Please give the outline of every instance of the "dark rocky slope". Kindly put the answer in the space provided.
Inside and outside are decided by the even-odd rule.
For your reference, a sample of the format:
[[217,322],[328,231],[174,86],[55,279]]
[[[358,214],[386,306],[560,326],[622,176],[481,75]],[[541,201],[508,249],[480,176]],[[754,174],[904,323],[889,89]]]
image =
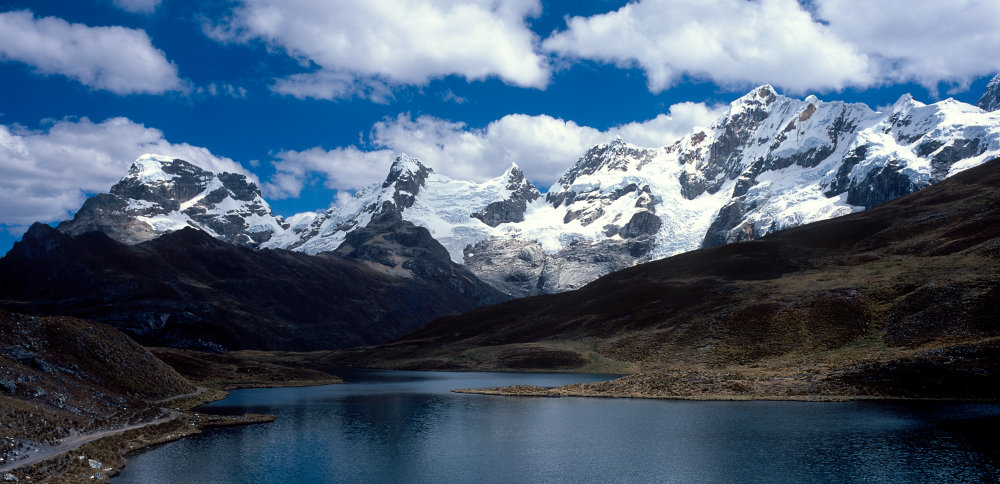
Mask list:
[[995,160],[870,210],[775,233],[758,240],[694,251],[610,274],[574,292],[521,299],[440,319],[398,341],[372,349],[337,353],[326,361],[381,367],[414,368],[566,369],[635,371],[634,375],[610,383],[566,389],[567,393],[636,396],[796,397],[818,396],[1000,397],[1000,161]]
[[189,227],[134,246],[119,243],[96,231],[72,237],[36,223],[0,262],[0,297],[4,306],[28,313],[70,315],[105,323],[122,330],[144,344],[217,350],[230,349],[328,349],[380,343],[405,334],[440,316],[465,311],[504,299],[503,295],[479,281],[466,270],[450,261],[441,246],[423,229],[397,219],[389,219],[352,239],[356,259],[326,252],[315,256],[281,250],[253,250],[224,242]]
[[168,366],[126,336],[108,327],[66,317],[34,317],[0,311],[0,429],[0,469],[11,466],[38,451],[78,433],[90,433],[153,420],[164,416],[166,412],[153,402],[159,399],[195,391],[195,387]]
[[[0,311],[0,476],[4,482],[35,482],[58,483],[102,482],[118,473],[125,464],[125,456],[141,449],[199,433],[205,428],[273,421],[273,415],[208,415],[190,410],[194,407],[226,396],[217,387],[333,383],[341,381],[329,374],[271,364],[261,364],[232,355],[220,355],[159,347],[155,355],[121,332],[105,325],[63,316],[34,316]],[[188,380],[177,371],[191,372],[196,379]],[[179,371],[157,357],[164,354]],[[207,387],[195,387],[192,381]]]

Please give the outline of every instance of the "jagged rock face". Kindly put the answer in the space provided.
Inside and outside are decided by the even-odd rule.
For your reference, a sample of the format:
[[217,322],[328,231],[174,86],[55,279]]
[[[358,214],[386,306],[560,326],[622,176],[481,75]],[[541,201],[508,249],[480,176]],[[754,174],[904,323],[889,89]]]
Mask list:
[[[743,150],[751,144],[756,130],[760,123],[769,117],[771,105],[775,103],[777,97],[770,86],[762,86],[735,103],[730,115],[720,119],[713,128],[716,133],[715,138],[704,151],[700,148],[687,152],[683,158],[684,164],[693,163],[696,171],[683,173],[680,179],[684,195],[689,199],[693,199],[705,192],[712,194],[716,193],[726,181],[732,179],[742,171]],[[705,135],[699,133],[699,137],[703,140]]]
[[977,103],[976,105],[985,111],[997,111],[1000,107],[1000,74],[996,75],[988,85],[984,94]]
[[506,293],[516,297],[555,293],[579,288],[603,275],[629,267],[640,261],[646,261],[645,255],[649,253],[652,243],[651,236],[642,236],[627,240],[578,241],[554,253],[547,253],[538,242],[513,239],[489,239],[468,247],[465,253],[465,263],[481,280]]
[[463,260],[480,278],[513,295],[520,296],[557,292],[577,288],[604,274],[650,259],[655,239],[664,223],[658,213],[659,199],[655,195],[662,180],[659,170],[645,168],[654,165],[666,154],[663,149],[640,148],[616,139],[610,143],[593,147],[571,167],[548,192],[544,199],[540,198],[530,205],[523,221],[505,226],[503,231],[466,249]]
[[284,230],[281,220],[273,215],[257,186],[243,175],[231,173],[214,174],[182,160],[146,154],[135,162],[128,173],[106,194],[100,194],[87,200],[72,220],[61,223],[58,230],[70,235],[78,235],[92,231],[99,231],[122,243],[136,244],[188,226],[204,230],[221,240],[255,248]]
[[516,297],[521,297],[542,293],[539,285],[542,280],[542,275],[551,259],[538,242],[513,239],[489,239],[467,247],[465,251],[465,265],[483,281],[504,292]]
[[626,196],[636,200],[635,208],[654,211],[655,200],[647,197],[640,202],[643,193],[649,194],[649,185],[632,182],[608,184],[608,180],[618,182],[620,177],[631,182],[627,176],[629,171],[640,171],[642,167],[656,159],[662,150],[641,148],[629,145],[619,138],[608,144],[596,146],[590,149],[562,176],[546,195],[546,201],[555,208],[566,207],[562,220],[565,225],[577,219],[583,227],[601,219],[611,204]]
[[890,162],[884,166],[868,172],[864,179],[852,182],[848,189],[847,202],[852,205],[868,208],[880,205],[892,199],[913,191],[917,188],[909,178],[901,173],[898,163]]

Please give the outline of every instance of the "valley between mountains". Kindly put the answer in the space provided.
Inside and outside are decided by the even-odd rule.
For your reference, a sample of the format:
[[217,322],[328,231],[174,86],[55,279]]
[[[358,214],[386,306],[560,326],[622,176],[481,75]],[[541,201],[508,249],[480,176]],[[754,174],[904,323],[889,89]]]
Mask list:
[[[128,450],[187,434],[206,426],[263,421],[261,415],[219,421],[185,410],[229,387],[337,382],[330,372],[345,366],[398,369],[605,372],[624,375],[612,381],[555,388],[517,387],[469,391],[508,395],[742,399],[936,398],[997,400],[1000,384],[1000,116],[996,101],[1000,75],[977,107],[949,100],[925,106],[906,95],[882,113],[863,105],[786,97],[763,85],[736,100],[713,124],[658,147],[638,147],[619,139],[589,149],[543,194],[517,166],[486,182],[454,180],[403,154],[397,158],[384,181],[360,191],[347,203],[289,217],[275,216],[257,185],[242,175],[209,172],[183,160],[157,155],[142,156],[110,191],[88,199],[73,218],[54,227],[36,223],[0,262],[0,401],[10,410],[0,423],[20,430],[0,443],[6,462],[86,431],[106,432],[132,425],[165,425],[160,431],[120,439],[90,451],[118,467]],[[22,476],[91,471],[65,456],[18,471]],[[178,395],[189,401],[170,420],[161,405]]]

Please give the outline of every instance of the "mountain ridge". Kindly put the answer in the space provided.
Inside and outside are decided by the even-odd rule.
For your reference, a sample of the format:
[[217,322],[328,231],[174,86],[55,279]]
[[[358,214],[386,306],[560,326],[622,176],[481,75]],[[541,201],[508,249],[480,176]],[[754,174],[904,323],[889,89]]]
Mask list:
[[[775,231],[870,208],[929,185],[1000,154],[1000,114],[948,99],[928,106],[905,94],[883,113],[859,103],[825,102],[812,95],[800,100],[780,95],[771,85],[762,85],[735,100],[710,127],[700,128],[662,147],[643,148],[618,139],[589,148],[543,196],[515,164],[499,177],[480,183],[456,180],[438,173],[415,158],[402,154],[395,159],[384,181],[358,191],[353,198],[322,211],[298,214],[285,220],[274,216],[251,181],[239,180],[249,190],[225,190],[225,180],[203,176],[209,182],[191,183],[186,193],[164,201],[158,185],[181,182],[142,175],[144,163],[160,163],[154,175],[174,162],[157,156],[142,157],[111,193],[90,198],[73,220],[60,224],[60,230],[75,234],[96,228],[127,244],[190,224],[228,241],[255,248],[282,248],[313,254],[336,250],[351,232],[365,227],[385,209],[398,211],[403,220],[425,228],[447,249],[453,261],[465,265],[481,279],[516,297],[575,289],[604,274],[685,251],[756,238]],[[155,189],[142,190],[143,179]]]
[[105,323],[126,333],[144,344],[216,351],[240,349],[324,349],[372,344],[386,341],[413,330],[440,315],[466,311],[476,306],[505,300],[506,296],[478,280],[466,269],[453,263],[440,245],[424,229],[391,217],[355,235],[354,246],[369,249],[362,254],[325,253],[313,256],[285,250],[255,249],[230,244],[191,226],[139,244],[125,245],[98,231],[71,236],[43,224],[35,224],[4,258],[0,259],[0,305],[23,313],[68,315]]

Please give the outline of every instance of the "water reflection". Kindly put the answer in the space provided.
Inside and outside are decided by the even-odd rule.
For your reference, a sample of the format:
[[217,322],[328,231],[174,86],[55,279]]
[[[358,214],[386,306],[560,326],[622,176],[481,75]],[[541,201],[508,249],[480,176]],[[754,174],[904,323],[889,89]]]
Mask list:
[[245,390],[211,406],[216,412],[274,412],[279,420],[269,425],[222,429],[170,444],[129,459],[128,468],[115,482],[723,482],[897,482],[939,480],[954,482],[996,481],[1000,459],[996,436],[1000,426],[1000,406],[987,404],[894,403],[705,402],[558,398],[504,398],[450,393],[452,388],[493,386],[519,383],[549,385],[606,378],[587,375],[466,373],[362,372],[348,375],[349,385],[303,388]]

